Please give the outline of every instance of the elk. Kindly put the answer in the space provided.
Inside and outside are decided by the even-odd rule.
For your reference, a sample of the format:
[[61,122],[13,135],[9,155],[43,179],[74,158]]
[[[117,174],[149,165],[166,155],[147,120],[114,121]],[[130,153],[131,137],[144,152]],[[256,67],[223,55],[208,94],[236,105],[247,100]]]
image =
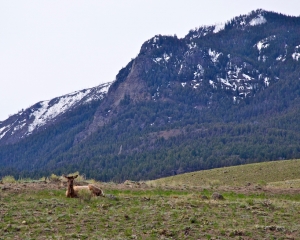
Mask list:
[[77,198],[80,190],[86,190],[90,191],[93,196],[104,196],[104,195],[103,191],[99,188],[92,184],[90,184],[86,186],[74,186],[74,179],[78,177],[78,175],[72,176],[67,176],[63,175],[67,180],[67,186],[66,197],[75,198]]

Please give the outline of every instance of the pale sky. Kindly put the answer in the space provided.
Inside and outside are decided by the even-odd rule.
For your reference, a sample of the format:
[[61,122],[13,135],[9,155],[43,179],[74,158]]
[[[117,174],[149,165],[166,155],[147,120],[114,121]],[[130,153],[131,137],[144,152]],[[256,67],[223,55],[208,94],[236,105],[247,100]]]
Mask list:
[[166,35],[176,35],[181,38],[188,34],[189,30],[200,26],[226,22],[238,15],[245,14],[260,8],[295,16],[300,16],[300,0],[253,0],[249,1],[231,0],[92,0],[0,0],[0,121],[5,119],[21,110],[29,107],[37,102],[50,99],[79,90],[96,86],[102,83],[113,81],[119,70],[127,65],[130,60],[138,55],[141,46],[144,42],[157,34]]

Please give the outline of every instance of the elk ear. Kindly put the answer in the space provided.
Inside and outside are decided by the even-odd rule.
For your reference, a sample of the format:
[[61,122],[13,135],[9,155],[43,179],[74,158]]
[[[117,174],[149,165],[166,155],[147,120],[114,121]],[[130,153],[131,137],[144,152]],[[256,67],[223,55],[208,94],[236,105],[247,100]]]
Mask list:
[[63,175],[64,178],[69,178],[65,175]]
[[78,175],[76,175],[75,174],[74,179],[78,177]]

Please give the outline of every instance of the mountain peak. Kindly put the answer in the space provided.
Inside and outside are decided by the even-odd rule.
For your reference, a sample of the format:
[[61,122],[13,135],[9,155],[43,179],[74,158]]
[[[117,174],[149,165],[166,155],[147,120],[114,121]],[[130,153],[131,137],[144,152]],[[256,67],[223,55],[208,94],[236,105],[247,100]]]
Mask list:
[[243,29],[248,26],[254,26],[262,24],[265,24],[267,21],[265,17],[264,18],[265,13],[267,13],[265,10],[259,9],[258,10],[250,12],[249,14],[238,16],[240,17],[235,17],[233,20],[222,23],[219,23],[205,26],[201,26],[192,30],[187,34],[185,38],[187,38],[191,40],[195,38],[198,38],[203,37],[209,34],[214,34],[219,32],[225,29],[227,25],[233,25],[237,28],[241,28]]

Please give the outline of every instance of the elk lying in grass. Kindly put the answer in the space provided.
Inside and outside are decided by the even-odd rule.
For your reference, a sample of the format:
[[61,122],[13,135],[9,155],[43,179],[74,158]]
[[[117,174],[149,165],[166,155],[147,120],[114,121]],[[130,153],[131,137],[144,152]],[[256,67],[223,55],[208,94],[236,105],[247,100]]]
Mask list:
[[74,186],[74,179],[78,177],[78,175],[72,176],[65,176],[64,174],[64,176],[67,180],[67,188],[66,195],[67,197],[76,198],[78,197],[79,191],[84,190],[88,190],[94,196],[104,196],[104,195],[103,191],[99,188],[92,184],[90,184],[86,186]]

